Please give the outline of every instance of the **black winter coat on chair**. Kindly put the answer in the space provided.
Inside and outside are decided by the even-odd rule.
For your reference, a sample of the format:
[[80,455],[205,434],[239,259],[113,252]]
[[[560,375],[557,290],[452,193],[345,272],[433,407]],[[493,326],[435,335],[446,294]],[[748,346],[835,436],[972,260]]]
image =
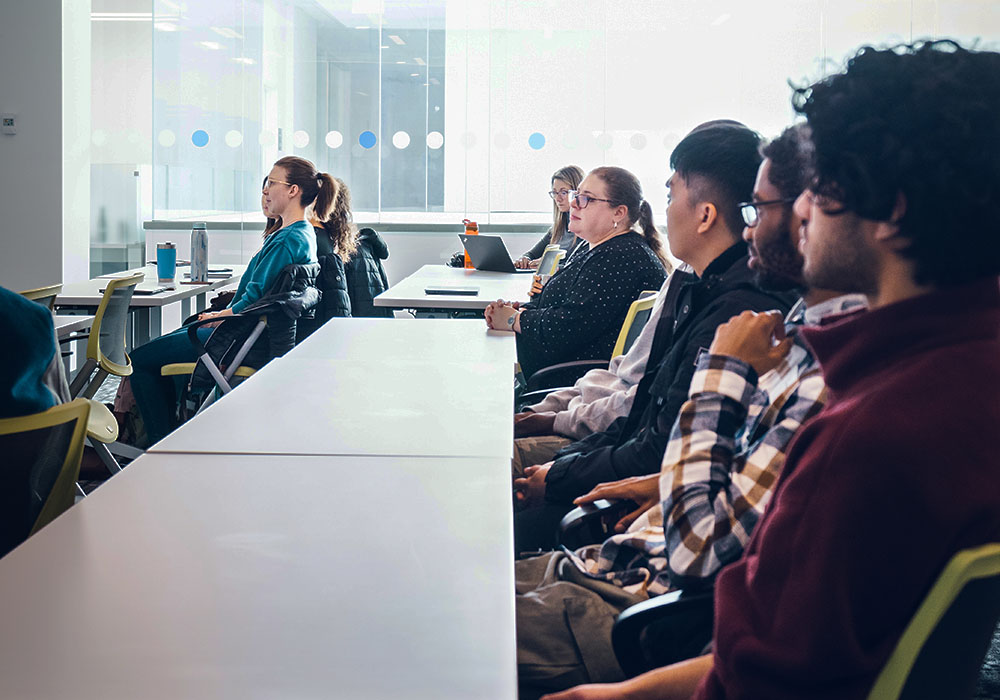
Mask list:
[[388,281],[381,260],[387,259],[389,254],[388,248],[383,238],[372,228],[364,228],[359,231],[357,252],[351,260],[345,265],[352,315],[356,317],[392,317],[391,310],[374,306],[373,298],[388,288]]

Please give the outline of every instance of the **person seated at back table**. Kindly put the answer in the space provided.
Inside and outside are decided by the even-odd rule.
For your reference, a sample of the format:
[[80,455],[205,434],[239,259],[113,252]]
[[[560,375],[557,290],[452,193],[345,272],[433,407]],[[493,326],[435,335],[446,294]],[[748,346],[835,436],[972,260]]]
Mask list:
[[514,262],[516,267],[524,269],[537,267],[546,247],[551,244],[557,244],[565,251],[566,255],[561,264],[565,264],[571,256],[578,252],[584,242],[569,229],[569,216],[570,206],[569,193],[577,189],[584,176],[582,169],[574,165],[569,165],[558,170],[552,175],[549,195],[553,201],[553,224],[535,245]]
[[1000,479],[995,434],[1000,422],[1000,226],[993,210],[1000,199],[1000,52],[970,52],[950,42],[927,42],[881,50],[862,48],[844,70],[795,93],[794,107],[808,119],[817,175],[793,208],[803,220],[804,277],[811,286],[844,287],[867,295],[870,311],[803,332],[822,367],[831,394],[826,407],[794,438],[770,508],[763,516],[742,558],[722,571],[715,584],[715,654],[662,668],[617,684],[584,686],[551,696],[552,700],[770,698],[865,699],[919,605],[950,558],[960,550],[1000,541]]
[[[222,319],[240,311],[265,295],[283,268],[290,264],[316,263],[316,235],[306,219],[306,210],[311,204],[320,220],[326,220],[332,208],[335,193],[333,179],[328,173],[319,173],[310,161],[294,156],[287,156],[278,160],[270,171],[264,187],[264,203],[268,216],[281,221],[281,227],[267,236],[261,249],[251,259],[229,306],[222,311],[201,313],[198,320],[214,318]],[[160,368],[165,364],[196,361],[197,354],[188,337],[186,328],[182,327],[135,349],[131,355],[133,372],[129,380],[151,444],[165,437],[174,428],[177,398],[175,378],[160,376]],[[197,332],[203,343],[213,331],[210,326],[202,326]]]
[[640,184],[633,174],[621,168],[606,166],[594,170],[581,182],[580,190],[571,194],[570,230],[589,244],[588,250],[577,255],[549,279],[536,299],[525,306],[500,300],[489,304],[484,313],[489,328],[516,332],[518,360],[525,378],[545,366],[577,359],[609,359],[629,306],[643,290],[658,289],[666,278],[665,257],[649,204],[643,198]]
[[39,413],[71,399],[55,334],[52,313],[44,306],[0,286],[0,328],[4,329],[3,356],[0,366],[0,418],[10,418]]
[[671,154],[670,164],[674,171],[668,182],[667,235],[673,255],[693,267],[696,277],[684,285],[665,325],[662,318],[652,343],[651,356],[627,417],[616,420],[609,428],[562,448],[553,462],[527,467],[523,477],[514,479],[518,499],[526,508],[515,516],[515,547],[520,552],[554,547],[557,526],[563,515],[573,507],[573,500],[600,483],[657,472],[674,422],[687,394],[698,356],[710,346],[717,326],[745,310],[763,311],[774,309],[787,312],[794,295],[762,290],[755,285],[748,267],[746,243],[739,238],[744,225],[738,204],[750,198],[760,161],[760,136],[742,124],[728,120],[718,120],[698,126],[683,138]]
[[352,222],[350,192],[346,184],[338,178],[338,193],[331,221],[342,227],[349,227],[354,233],[356,244],[345,263],[348,291],[350,298],[352,317],[393,317],[392,309],[374,306],[374,298],[389,288],[387,276],[381,261],[389,257],[388,247],[381,235],[373,229],[367,227],[357,231]]

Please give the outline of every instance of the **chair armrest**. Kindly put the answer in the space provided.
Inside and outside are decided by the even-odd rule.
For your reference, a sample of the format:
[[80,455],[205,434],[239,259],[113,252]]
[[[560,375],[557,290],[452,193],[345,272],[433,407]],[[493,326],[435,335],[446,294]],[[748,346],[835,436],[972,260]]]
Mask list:
[[117,420],[104,404],[92,399],[86,399],[90,405],[87,426],[87,436],[102,443],[113,443],[118,439],[119,431]]
[[614,526],[624,515],[638,507],[636,503],[630,500],[614,500],[600,499],[589,504],[585,504],[570,511],[560,522],[558,535],[560,544],[571,550],[590,544],[600,543],[615,533]]
[[205,346],[197,337],[197,330],[203,325],[228,321],[232,319],[257,316],[258,314],[235,313],[220,318],[214,317],[192,322],[183,326],[186,330],[190,341],[195,348],[199,356],[207,353]]
[[700,655],[711,640],[714,611],[714,592],[709,588],[694,592],[674,591],[658,596],[629,607],[619,615],[612,629],[612,643],[618,662],[627,676],[631,677],[653,669]]
[[523,412],[528,407],[533,405],[539,402],[546,397],[550,393],[572,387],[564,387],[560,386],[536,390],[520,394],[516,396],[515,413]]
[[533,391],[549,387],[571,385],[591,369],[607,369],[610,360],[592,359],[585,359],[555,364],[539,369],[528,378],[527,385],[527,391]]

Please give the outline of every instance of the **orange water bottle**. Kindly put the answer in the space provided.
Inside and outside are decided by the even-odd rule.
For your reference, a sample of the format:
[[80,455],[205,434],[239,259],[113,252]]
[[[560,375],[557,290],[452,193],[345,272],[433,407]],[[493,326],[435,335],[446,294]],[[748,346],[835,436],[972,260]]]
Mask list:
[[[465,235],[478,235],[478,226],[476,222],[468,219],[464,219],[463,222],[465,226]],[[464,267],[467,269],[474,269],[474,266],[471,261],[467,249],[465,252]]]

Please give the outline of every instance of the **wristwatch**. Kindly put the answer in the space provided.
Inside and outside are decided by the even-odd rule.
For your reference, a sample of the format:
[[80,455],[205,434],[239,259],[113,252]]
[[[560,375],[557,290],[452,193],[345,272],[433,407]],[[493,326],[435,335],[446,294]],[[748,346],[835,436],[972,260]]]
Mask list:
[[507,324],[512,331],[519,312],[515,311],[516,312],[507,318]]

